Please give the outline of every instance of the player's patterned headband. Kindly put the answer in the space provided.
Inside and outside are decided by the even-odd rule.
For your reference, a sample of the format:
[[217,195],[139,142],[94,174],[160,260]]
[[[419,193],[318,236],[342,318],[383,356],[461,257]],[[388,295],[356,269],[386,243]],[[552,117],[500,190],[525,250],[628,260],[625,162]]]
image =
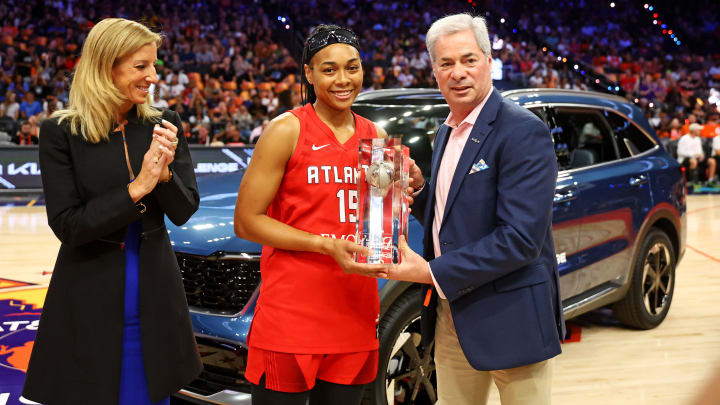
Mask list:
[[352,46],[359,50],[359,43],[355,34],[350,30],[343,28],[336,28],[329,30],[323,30],[312,35],[308,40],[308,60],[312,58],[316,53],[325,47],[332,44],[339,43],[347,44]]

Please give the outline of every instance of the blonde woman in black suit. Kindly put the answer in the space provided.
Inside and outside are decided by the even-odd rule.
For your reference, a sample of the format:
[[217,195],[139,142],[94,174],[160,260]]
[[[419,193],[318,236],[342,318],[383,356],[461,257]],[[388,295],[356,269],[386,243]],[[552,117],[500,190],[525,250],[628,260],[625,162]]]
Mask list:
[[165,214],[175,224],[185,223],[198,207],[199,198],[191,160],[179,117],[175,112],[153,109],[148,102],[149,87],[158,81],[154,65],[162,37],[139,23],[118,18],[100,21],[90,32],[83,46],[82,56],[75,70],[68,107],[56,113],[41,126],[40,161],[49,225],[62,243],[49,287],[27,374],[23,397],[46,404],[169,404],[169,396],[198,375],[202,367],[195,344],[179,269],[164,224]]

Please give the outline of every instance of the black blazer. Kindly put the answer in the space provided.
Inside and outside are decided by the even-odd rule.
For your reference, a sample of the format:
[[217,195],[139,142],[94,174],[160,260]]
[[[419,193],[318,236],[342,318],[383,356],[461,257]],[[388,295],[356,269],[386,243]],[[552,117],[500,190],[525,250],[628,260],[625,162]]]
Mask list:
[[[158,184],[154,190],[142,199],[148,210],[141,214],[127,191],[129,178],[122,138],[119,133],[111,134],[110,141],[93,144],[71,134],[66,123],[59,125],[57,119],[44,120],[40,130],[40,164],[49,225],[62,242],[48,290],[27,373],[23,394],[26,398],[46,404],[112,404],[118,402],[121,364],[124,301],[125,255],[123,243],[129,223],[141,219],[143,230],[140,251],[139,295],[143,353],[150,398],[154,402],[175,392],[198,375],[202,367],[194,339],[179,269],[164,224],[165,214],[175,224],[184,224],[198,208],[199,198],[193,167],[178,113],[164,110],[162,117],[177,126],[179,142],[171,168],[173,175],[171,182]],[[151,142],[154,123],[139,120],[134,109],[128,113],[126,132],[128,151],[135,176],[140,172],[143,158]]]

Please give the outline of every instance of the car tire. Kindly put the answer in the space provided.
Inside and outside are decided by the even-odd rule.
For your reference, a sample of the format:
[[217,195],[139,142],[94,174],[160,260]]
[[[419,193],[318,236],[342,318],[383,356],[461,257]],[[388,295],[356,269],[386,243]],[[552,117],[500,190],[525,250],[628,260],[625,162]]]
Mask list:
[[420,326],[421,292],[420,288],[411,288],[394,301],[380,320],[379,329],[380,344],[378,372],[376,380],[368,386],[362,401],[363,405],[415,405],[434,404],[436,400],[435,370],[432,346],[426,352],[421,346],[420,338],[421,334]]
[[669,310],[673,296],[675,281],[676,254],[671,241],[667,234],[659,229],[653,228],[646,236],[639,254],[636,258],[633,268],[630,287],[625,297],[620,301],[613,305],[613,315],[622,323],[631,327],[645,330],[657,327],[665,318]]

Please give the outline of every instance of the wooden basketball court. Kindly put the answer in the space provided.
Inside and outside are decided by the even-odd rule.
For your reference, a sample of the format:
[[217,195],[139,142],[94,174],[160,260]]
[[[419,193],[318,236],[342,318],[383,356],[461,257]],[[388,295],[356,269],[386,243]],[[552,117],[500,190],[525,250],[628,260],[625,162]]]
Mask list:
[[[555,360],[553,403],[557,405],[606,405],[610,404],[655,405],[675,405],[688,403],[720,364],[720,195],[688,196],[688,232],[687,251],[677,271],[675,293],[669,315],[660,327],[649,331],[628,330],[618,325],[606,311],[600,310],[575,319],[574,322],[582,327],[582,337],[580,342],[564,344],[562,355]],[[6,207],[0,207],[0,297],[14,294],[27,295],[49,282],[59,243],[48,226],[44,207]],[[490,404],[499,404],[497,394],[493,392]]]

